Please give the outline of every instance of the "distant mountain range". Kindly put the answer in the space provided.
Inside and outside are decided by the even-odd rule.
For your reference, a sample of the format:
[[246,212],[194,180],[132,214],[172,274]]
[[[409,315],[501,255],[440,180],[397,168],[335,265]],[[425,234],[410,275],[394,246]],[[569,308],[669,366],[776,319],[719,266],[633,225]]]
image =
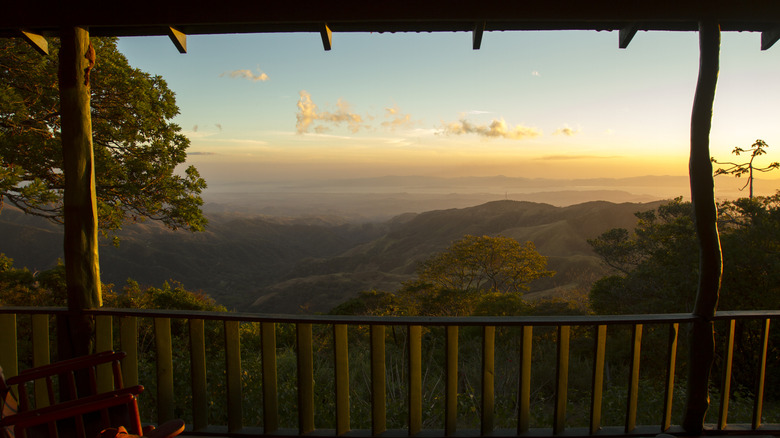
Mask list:
[[[549,267],[558,272],[555,277],[534,284],[529,297],[554,294],[571,289],[586,288],[606,271],[585,240],[614,227],[632,228],[636,221],[635,212],[655,208],[661,202],[635,203],[588,202],[564,207],[522,201],[500,200],[464,208],[452,208],[399,215],[389,220],[377,222],[354,221],[334,214],[292,218],[264,216],[233,212],[209,213],[210,225],[205,233],[172,232],[154,223],[127,226],[120,234],[122,242],[119,248],[106,244],[101,247],[100,259],[102,280],[120,288],[129,277],[144,285],[158,286],[167,280],[181,281],[190,290],[201,290],[229,308],[264,313],[324,312],[366,289],[395,290],[401,282],[412,277],[417,264],[464,235],[501,235],[534,242],[540,253],[548,257]],[[6,206],[0,214],[0,251],[15,259],[15,266],[39,270],[51,268],[61,256],[62,236],[59,227]]]

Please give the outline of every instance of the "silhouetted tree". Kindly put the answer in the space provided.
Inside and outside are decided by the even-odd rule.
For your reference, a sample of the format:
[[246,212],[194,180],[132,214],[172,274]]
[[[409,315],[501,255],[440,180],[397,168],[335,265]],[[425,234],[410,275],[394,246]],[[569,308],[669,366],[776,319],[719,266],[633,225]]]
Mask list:
[[716,164],[725,165],[728,167],[715,169],[715,175],[733,175],[738,178],[746,174],[748,175],[746,184],[739,190],[744,190],[744,188],[749,186],[749,198],[753,199],[753,191],[754,171],[767,172],[780,168],[780,163],[774,162],[764,167],[758,167],[754,165],[754,159],[758,156],[766,154],[765,150],[768,146],[763,140],[758,139],[748,149],[744,149],[737,147],[731,152],[738,156],[742,153],[750,152],[750,160],[745,163],[721,162],[712,157],[711,161]]

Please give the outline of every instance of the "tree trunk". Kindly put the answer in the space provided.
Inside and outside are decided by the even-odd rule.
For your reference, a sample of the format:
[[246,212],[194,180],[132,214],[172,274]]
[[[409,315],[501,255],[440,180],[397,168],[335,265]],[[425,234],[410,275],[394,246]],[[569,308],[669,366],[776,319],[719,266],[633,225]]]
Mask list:
[[690,361],[685,414],[682,427],[689,433],[698,435],[703,429],[705,415],[709,405],[708,383],[714,355],[713,319],[717,306],[722,270],[722,257],[717,225],[717,213],[714,195],[714,185],[709,146],[713,104],[719,67],[720,29],[717,21],[699,23],[700,47],[700,68],[692,112],[691,131],[691,145],[689,167],[692,200],[695,224],[700,246],[700,275],[696,301],[693,313],[697,318],[690,332]]
[[98,227],[90,105],[89,73],[95,62],[94,50],[90,44],[88,30],[80,27],[64,27],[61,31],[61,46],[59,54],[59,80],[63,160],[63,168],[65,181],[64,202],[64,249],[69,316],[60,322],[59,351],[60,359],[91,353],[92,319],[82,313],[83,309],[97,308],[102,304],[98,257]]

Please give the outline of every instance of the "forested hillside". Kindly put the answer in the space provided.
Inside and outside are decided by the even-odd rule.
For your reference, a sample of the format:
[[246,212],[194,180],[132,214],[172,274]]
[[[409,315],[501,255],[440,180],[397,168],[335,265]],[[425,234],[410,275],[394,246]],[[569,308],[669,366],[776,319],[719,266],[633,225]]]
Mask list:
[[[122,240],[118,248],[107,242],[100,249],[102,281],[122,286],[129,277],[144,285],[158,285],[167,280],[179,281],[191,290],[201,290],[228,308],[274,313],[324,312],[364,290],[375,289],[392,290],[411,277],[418,263],[465,235],[502,235],[524,241],[533,241],[541,254],[548,257],[549,268],[558,272],[553,278],[536,281],[528,297],[585,287],[604,274],[603,266],[586,241],[614,227],[632,228],[636,221],[635,212],[656,208],[659,204],[592,202],[566,207],[527,202],[496,201],[474,207],[401,215],[387,222],[355,224],[336,218],[283,218],[222,214],[209,216],[209,228],[203,233],[174,233],[158,225],[146,223],[126,226],[119,234]],[[0,235],[4,236],[0,251],[15,260],[15,266],[41,270],[54,266],[61,255],[62,237],[58,227],[40,219],[23,215],[7,205],[0,215]]]

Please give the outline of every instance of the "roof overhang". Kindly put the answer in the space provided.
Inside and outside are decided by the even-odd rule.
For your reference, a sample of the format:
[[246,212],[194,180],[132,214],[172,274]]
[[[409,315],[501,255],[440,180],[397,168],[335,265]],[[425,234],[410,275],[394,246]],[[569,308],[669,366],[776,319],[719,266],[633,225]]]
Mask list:
[[484,31],[561,30],[587,30],[608,31],[625,29],[629,26],[637,30],[696,31],[701,20],[717,20],[723,31],[774,31],[780,24],[780,0],[594,0],[403,0],[391,2],[315,1],[267,1],[223,0],[209,4],[181,0],[155,1],[80,1],[44,0],[36,2],[13,1],[4,6],[0,19],[0,36],[19,36],[19,28],[43,35],[56,35],[62,26],[87,26],[93,36],[110,36],[168,35],[171,27],[190,35],[205,34],[286,32],[321,32],[325,23],[332,32],[421,32],[474,31],[475,25],[484,26]]

